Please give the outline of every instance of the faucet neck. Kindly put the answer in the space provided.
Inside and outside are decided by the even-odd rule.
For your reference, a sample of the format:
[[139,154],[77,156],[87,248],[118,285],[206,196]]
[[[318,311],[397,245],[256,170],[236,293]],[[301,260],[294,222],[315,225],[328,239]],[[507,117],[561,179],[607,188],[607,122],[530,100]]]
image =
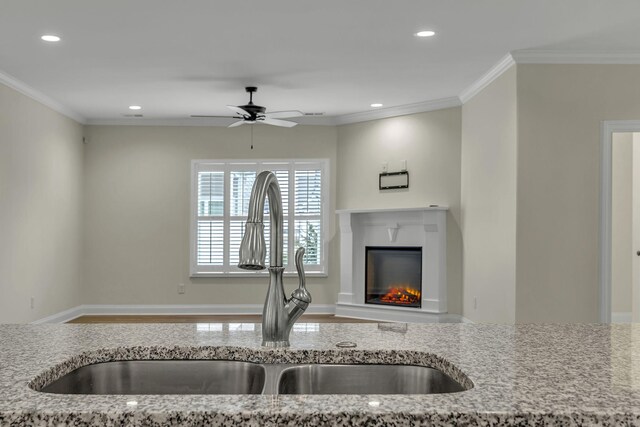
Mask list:
[[270,267],[282,267],[283,263],[283,215],[282,208],[281,193],[276,175],[269,171],[263,171],[256,177],[249,203],[247,223],[256,223],[263,224],[264,220],[264,206],[268,195],[270,218]]

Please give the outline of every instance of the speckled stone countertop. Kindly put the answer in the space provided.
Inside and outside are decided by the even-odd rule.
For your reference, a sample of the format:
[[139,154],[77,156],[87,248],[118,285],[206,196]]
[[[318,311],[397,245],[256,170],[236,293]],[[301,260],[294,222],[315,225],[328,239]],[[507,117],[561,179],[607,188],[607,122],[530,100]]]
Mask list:
[[[262,350],[260,324],[199,324],[65,325],[0,325],[0,425],[243,425],[332,425],[395,426],[438,425],[640,425],[640,325],[523,325],[519,326],[456,324],[409,325],[405,328],[378,324],[297,324],[291,335],[291,348],[284,350]],[[213,358],[268,362],[337,362],[364,361],[435,365],[451,374],[471,381],[474,388],[460,393],[421,395],[178,395],[103,396],[60,395],[37,392],[30,385],[45,383],[75,366],[112,359]],[[340,341],[356,341],[357,349],[337,349],[334,344]],[[135,406],[126,405],[133,398],[139,403]]]

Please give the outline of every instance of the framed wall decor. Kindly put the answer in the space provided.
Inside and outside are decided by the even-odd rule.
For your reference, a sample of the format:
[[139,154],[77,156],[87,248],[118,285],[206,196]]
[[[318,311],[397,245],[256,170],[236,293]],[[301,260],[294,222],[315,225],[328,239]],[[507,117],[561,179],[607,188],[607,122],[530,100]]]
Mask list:
[[379,174],[379,190],[398,189],[409,188],[409,176],[408,171],[402,171],[400,172],[388,172]]

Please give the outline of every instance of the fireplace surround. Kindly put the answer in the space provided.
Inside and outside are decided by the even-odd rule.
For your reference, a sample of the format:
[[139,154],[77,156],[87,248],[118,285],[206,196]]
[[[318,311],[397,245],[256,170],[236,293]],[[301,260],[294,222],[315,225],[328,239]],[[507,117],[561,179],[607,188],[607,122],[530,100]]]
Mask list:
[[[340,291],[336,305],[336,315],[387,321],[414,322],[437,322],[446,317],[438,316],[447,312],[446,257],[446,217],[447,207],[440,207],[394,209],[339,210],[340,240],[341,249],[340,258]],[[407,300],[414,300],[409,304],[391,304],[372,300],[383,297],[380,290],[375,290],[374,295],[367,289],[367,275],[375,274],[381,263],[388,262],[395,263],[395,259],[383,261],[374,253],[368,253],[367,248],[382,248],[397,257],[404,258],[399,265],[406,266],[416,261],[416,256],[421,261],[419,277],[411,280],[421,282],[408,287],[406,283],[397,283],[396,298],[402,299],[404,292]],[[415,290],[419,291],[418,303],[412,295]],[[396,279],[402,282],[406,279],[401,275]],[[408,252],[413,252],[407,259]],[[386,291],[393,293],[393,288]]]

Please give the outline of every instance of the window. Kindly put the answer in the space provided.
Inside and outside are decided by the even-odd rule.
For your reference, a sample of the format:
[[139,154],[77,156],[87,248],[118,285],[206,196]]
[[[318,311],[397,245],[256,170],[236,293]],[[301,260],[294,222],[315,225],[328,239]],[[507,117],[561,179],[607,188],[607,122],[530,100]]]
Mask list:
[[[284,228],[283,262],[286,274],[295,274],[294,255],[296,248],[305,246],[304,267],[309,275],[327,275],[326,231],[328,226],[328,160],[264,160],[260,161],[244,160],[217,161],[213,160],[193,160],[192,168],[191,276],[253,276],[267,273],[242,270],[237,267],[240,243],[243,237],[251,191],[257,174],[265,170],[270,170],[276,175],[282,195]],[[266,265],[269,266],[269,207],[267,202],[264,210],[265,240],[267,247]]]

